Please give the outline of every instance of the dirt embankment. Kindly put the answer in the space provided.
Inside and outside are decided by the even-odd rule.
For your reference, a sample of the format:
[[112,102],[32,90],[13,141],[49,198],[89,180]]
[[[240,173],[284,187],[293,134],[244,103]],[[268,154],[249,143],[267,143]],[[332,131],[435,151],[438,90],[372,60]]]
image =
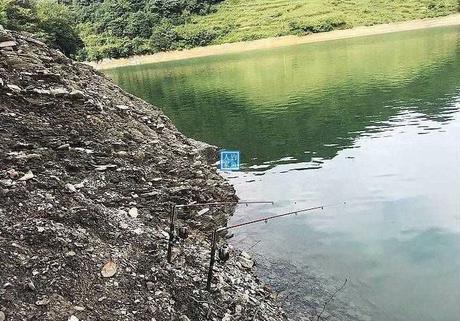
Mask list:
[[[167,228],[168,216],[172,204],[227,200],[235,200],[234,191],[206,161],[196,144],[179,133],[168,118],[156,108],[124,92],[105,77],[88,66],[74,62],[26,35],[0,29],[0,320],[157,320],[284,320],[284,314],[272,301],[273,294],[253,276],[246,257],[243,261],[235,252],[226,265],[217,263],[212,294],[204,291],[209,252],[207,232],[211,226],[225,224],[226,216],[211,211],[199,217],[195,211],[180,213],[181,223],[190,227],[190,237],[176,243],[173,264],[166,263]],[[104,277],[100,270],[112,260],[114,270],[105,271],[113,277]]]

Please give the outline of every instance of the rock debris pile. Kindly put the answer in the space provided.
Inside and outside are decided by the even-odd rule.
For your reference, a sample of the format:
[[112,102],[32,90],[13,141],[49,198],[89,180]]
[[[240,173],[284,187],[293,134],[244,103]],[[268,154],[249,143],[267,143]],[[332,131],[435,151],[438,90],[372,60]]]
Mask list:
[[166,263],[168,215],[172,205],[199,202],[236,200],[234,191],[208,163],[213,148],[188,139],[176,130],[171,121],[156,108],[126,93],[91,67],[74,62],[26,34],[11,32],[0,28],[0,320],[62,320],[66,321],[91,320],[226,320],[284,320],[284,314],[273,302],[273,293],[253,276],[251,258],[234,251],[227,264],[217,263],[211,293],[204,291],[209,255],[208,231],[211,227],[225,224],[228,216],[211,210],[199,215],[193,211],[180,213],[180,223],[189,226],[189,237],[175,244],[173,264]]

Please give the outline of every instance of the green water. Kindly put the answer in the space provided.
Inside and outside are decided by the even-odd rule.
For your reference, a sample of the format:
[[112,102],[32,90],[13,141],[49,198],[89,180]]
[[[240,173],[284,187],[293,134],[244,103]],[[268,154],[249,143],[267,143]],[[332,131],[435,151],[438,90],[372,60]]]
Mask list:
[[341,295],[344,301],[352,302],[372,320],[439,321],[460,321],[460,27],[409,32],[298,46],[112,70],[107,73],[122,87],[162,108],[181,131],[187,135],[222,147],[241,151],[244,164],[241,172],[224,174],[234,185],[240,198],[250,200],[275,200],[275,207],[238,208],[233,221],[240,222],[257,217],[323,204],[335,205],[318,212],[242,229],[236,233],[235,242],[244,246],[260,241],[252,251],[275,260],[288,260],[301,269],[314,271],[333,280],[350,279],[347,288]]

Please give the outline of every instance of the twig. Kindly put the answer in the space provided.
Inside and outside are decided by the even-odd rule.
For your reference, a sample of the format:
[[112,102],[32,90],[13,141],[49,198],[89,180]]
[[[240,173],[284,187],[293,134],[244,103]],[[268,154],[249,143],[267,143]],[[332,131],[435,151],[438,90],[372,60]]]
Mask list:
[[319,321],[327,306],[334,298],[338,293],[344,289],[348,281],[348,279],[347,277],[341,287],[338,288],[325,302],[323,306],[322,310],[317,316],[316,321]]
[[256,241],[253,245],[252,245],[247,248],[246,251],[250,251],[251,250],[261,242],[261,240]]

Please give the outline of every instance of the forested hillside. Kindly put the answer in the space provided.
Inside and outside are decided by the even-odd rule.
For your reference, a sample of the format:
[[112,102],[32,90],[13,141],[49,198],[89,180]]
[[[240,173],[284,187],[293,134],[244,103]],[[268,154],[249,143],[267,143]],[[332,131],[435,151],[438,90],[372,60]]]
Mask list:
[[31,32],[49,44],[61,50],[67,55],[82,60],[99,60],[105,58],[114,58],[208,45],[286,35],[322,32],[359,26],[447,15],[459,11],[460,0],[265,0],[69,0],[0,0],[0,23],[9,29]]

